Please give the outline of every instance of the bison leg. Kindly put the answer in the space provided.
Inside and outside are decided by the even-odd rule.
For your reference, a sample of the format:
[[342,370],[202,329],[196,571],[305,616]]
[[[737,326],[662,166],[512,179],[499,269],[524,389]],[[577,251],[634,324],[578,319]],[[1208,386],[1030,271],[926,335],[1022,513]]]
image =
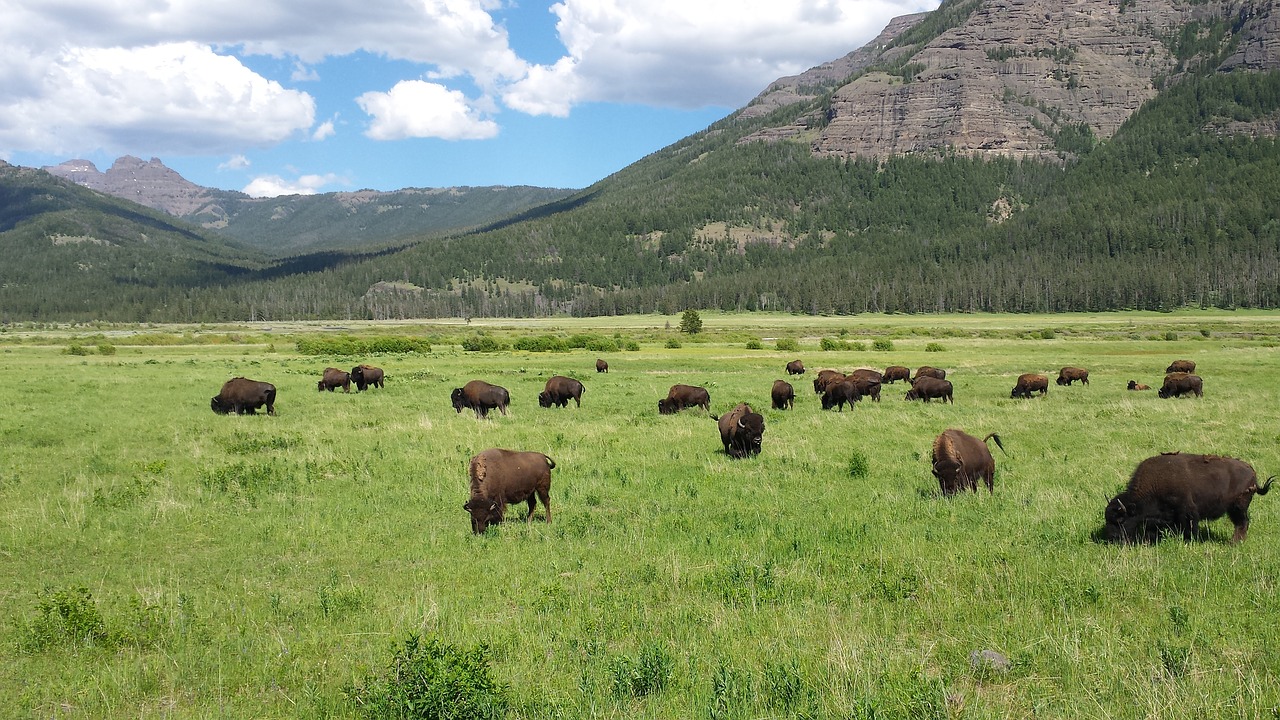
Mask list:
[[1251,498],[1251,494],[1245,494],[1245,500],[1246,504],[1244,506],[1236,505],[1228,509],[1228,515],[1235,527],[1235,531],[1231,540],[1232,544],[1241,542],[1246,539],[1249,525],[1249,519],[1247,502]]
[[533,518],[536,505],[536,496],[532,492],[527,499],[528,510],[526,520],[526,524],[531,524]]
[[[993,470],[989,470],[983,473],[985,483],[989,491],[989,494],[993,494],[994,479],[994,474]],[[975,489],[976,492],[976,486]]]

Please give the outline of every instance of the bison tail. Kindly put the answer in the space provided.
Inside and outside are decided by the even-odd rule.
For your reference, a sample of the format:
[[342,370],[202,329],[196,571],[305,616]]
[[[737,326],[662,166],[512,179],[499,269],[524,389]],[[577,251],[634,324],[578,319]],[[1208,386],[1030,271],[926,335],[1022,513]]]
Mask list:
[[987,440],[994,439],[997,445],[1002,452],[1007,455],[1000,438],[997,434],[993,432],[984,438],[983,442],[986,444]]
[[548,456],[544,455],[549,469],[555,469],[556,465],[553,459]]
[[1256,493],[1258,495],[1265,495],[1269,490],[1276,476],[1270,476],[1263,485],[1259,487]]

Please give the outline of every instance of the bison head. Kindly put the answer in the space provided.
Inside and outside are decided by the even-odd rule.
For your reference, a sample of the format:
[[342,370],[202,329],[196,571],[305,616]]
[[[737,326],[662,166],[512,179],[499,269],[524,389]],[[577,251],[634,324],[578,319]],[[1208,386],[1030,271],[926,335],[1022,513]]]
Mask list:
[[363,366],[355,366],[349,374],[351,380],[357,383],[363,383],[365,380]]
[[502,522],[505,508],[503,503],[479,496],[473,496],[463,505],[463,509],[468,511],[471,516],[473,533],[478,534],[484,533],[489,525]]
[[1104,526],[1102,535],[1106,541],[1114,543],[1152,542],[1159,537],[1160,524],[1142,509],[1140,500],[1125,492],[1111,499],[1104,511]]
[[463,388],[454,388],[451,394],[451,399],[452,405],[459,414],[466,405]]
[[549,408],[552,406],[552,399],[549,393],[544,390],[538,394],[538,402],[540,407]]
[[740,457],[760,454],[762,446],[762,438],[765,427],[763,415],[752,412],[743,415],[739,420],[737,426],[737,433],[738,445],[741,453]]
[[680,409],[678,404],[673,398],[665,398],[658,401],[658,408],[659,414],[666,415],[675,414]]
[[317,382],[317,390],[321,392],[325,390],[325,382],[322,380]]
[[220,396],[211,397],[211,409],[218,414],[229,414],[234,407],[229,403],[224,402]]

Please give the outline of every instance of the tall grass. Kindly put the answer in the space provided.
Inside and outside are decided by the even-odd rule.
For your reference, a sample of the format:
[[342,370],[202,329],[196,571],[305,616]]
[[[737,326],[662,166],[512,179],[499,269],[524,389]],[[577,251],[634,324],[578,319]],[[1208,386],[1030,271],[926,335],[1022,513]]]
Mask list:
[[[368,358],[388,371],[387,387],[348,395],[315,392],[315,381],[330,359],[250,346],[117,346],[116,355],[73,356],[35,342],[2,348],[10,380],[0,388],[0,645],[0,707],[19,717],[363,717],[351,689],[381,679],[411,637],[483,652],[512,718],[870,717],[1270,717],[1280,705],[1280,651],[1270,639],[1280,615],[1280,511],[1273,496],[1257,498],[1249,540],[1231,547],[1229,521],[1212,522],[1209,541],[1122,548],[1093,542],[1105,503],[1141,459],[1164,450],[1214,452],[1245,458],[1264,475],[1280,473],[1277,349],[1249,337],[1276,337],[1280,318],[1205,315],[1196,323],[1244,329],[1165,341],[1155,318],[1133,339],[1079,323],[1043,340],[1047,317],[987,319],[988,327],[1026,325],[1026,337],[898,332],[887,351],[781,350],[751,321],[705,313],[708,328],[761,334],[764,350],[714,340],[669,350],[658,339],[609,357],[610,373],[594,373],[595,351],[470,353],[436,341],[431,352]],[[468,458],[489,446],[543,451],[554,459],[551,525],[513,505],[508,523],[474,537],[465,511]],[[945,366],[955,385],[956,405],[904,403],[901,383],[843,413],[823,412],[807,381],[823,366],[846,370],[890,364]],[[1002,435],[994,492],[942,498],[927,466],[931,439],[947,427]],[[763,454],[737,462],[724,456],[712,415],[749,401],[767,418]],[[278,416],[215,416],[207,403],[224,380],[237,374],[276,383]],[[1124,389],[1129,378],[1157,386],[1165,366],[1176,357],[1195,359],[1206,384],[1204,399],[1166,400]],[[448,392],[477,377],[510,389],[511,413],[484,421],[452,411]],[[1020,372],[1053,373],[1064,364],[1090,368],[1091,386],[1052,387],[1043,399],[1008,399]],[[707,386],[714,411],[658,417],[655,403],[676,382]],[[586,386],[581,409],[540,409],[535,396],[554,373],[578,377]],[[797,356],[811,369],[796,379],[796,410],[769,411],[769,386]],[[1009,658],[1007,669],[973,662],[984,649]],[[945,336],[945,353],[924,351]]]

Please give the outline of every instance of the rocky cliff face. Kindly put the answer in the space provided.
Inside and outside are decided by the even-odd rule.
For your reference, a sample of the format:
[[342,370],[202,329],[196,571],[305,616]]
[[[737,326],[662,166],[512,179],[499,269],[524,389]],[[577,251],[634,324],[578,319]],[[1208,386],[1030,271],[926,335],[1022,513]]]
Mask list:
[[[1221,69],[1270,70],[1280,68],[1280,15],[1273,0],[981,0],[961,22],[918,47],[883,47],[920,20],[921,15],[900,19],[872,43],[842,60],[844,68],[866,71],[836,91],[824,117],[800,116],[792,124],[756,133],[751,140],[803,137],[819,156],[882,158],[902,154],[937,154],[1000,155],[1054,161],[1070,154],[1055,139],[1062,132],[1087,127],[1096,138],[1107,139],[1166,82],[1176,82],[1180,72],[1238,42]],[[782,79],[756,100],[761,110],[784,99],[803,100],[803,80]],[[1273,132],[1275,121],[1264,121],[1238,131],[1261,136]],[[835,74],[828,65],[805,74],[820,79]],[[966,4],[959,0],[948,4],[960,9]]]
[[155,158],[145,161],[133,156],[125,156],[116,160],[105,173],[99,171],[93,162],[85,160],[70,160],[55,166],[41,168],[54,175],[65,178],[85,187],[181,217],[194,213],[211,200],[210,190],[190,182]]

